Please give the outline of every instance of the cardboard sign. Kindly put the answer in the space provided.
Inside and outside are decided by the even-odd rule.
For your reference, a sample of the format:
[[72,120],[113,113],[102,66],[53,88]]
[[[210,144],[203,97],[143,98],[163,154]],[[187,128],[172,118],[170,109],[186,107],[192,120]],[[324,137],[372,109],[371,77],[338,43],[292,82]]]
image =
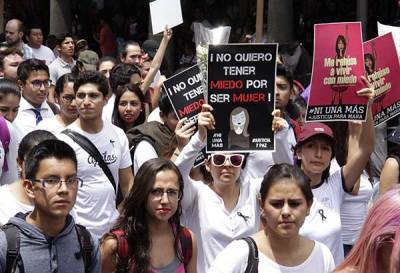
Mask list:
[[216,129],[207,133],[207,152],[238,152],[264,150],[274,150],[274,135],[272,131],[272,112],[274,108],[276,64],[277,44],[226,44],[222,45],[209,45],[208,62],[208,102],[214,109],[213,113],[216,124]]
[[306,121],[327,121],[350,120],[366,120],[368,98],[364,97],[360,97],[355,93],[364,87],[361,78],[364,73],[364,63],[361,33],[361,24],[358,22],[342,23],[320,24],[315,25],[314,30],[314,53],[310,95],[307,110]]
[[400,56],[400,27],[393,26],[381,24],[382,23],[377,22],[378,35],[381,36],[388,33],[392,33],[396,48],[398,56]]
[[372,108],[375,126],[376,126],[399,114],[400,112],[400,84],[399,80],[400,74],[400,68],[392,33],[387,34],[373,39],[364,43],[364,57],[366,76],[370,82],[374,85],[375,93],[375,99]]
[[153,34],[157,34],[164,31],[166,25],[170,28],[172,28],[182,23],[183,23],[182,12],[180,0],[155,0],[150,2],[150,12],[151,16],[152,30]]
[[204,89],[202,84],[201,77],[200,69],[198,65],[195,65],[168,79],[163,83],[165,91],[169,98],[177,116],[179,120],[186,117],[191,121],[197,121],[197,115],[201,110],[201,105],[205,102],[204,97]]
[[[179,120],[186,118],[190,121],[197,122],[197,115],[200,113],[202,104],[205,102],[204,97],[204,93],[200,69],[198,65],[195,65],[168,79],[163,83],[163,87],[170,101]],[[194,167],[201,165],[206,160],[206,153],[205,149],[202,149],[195,160]]]

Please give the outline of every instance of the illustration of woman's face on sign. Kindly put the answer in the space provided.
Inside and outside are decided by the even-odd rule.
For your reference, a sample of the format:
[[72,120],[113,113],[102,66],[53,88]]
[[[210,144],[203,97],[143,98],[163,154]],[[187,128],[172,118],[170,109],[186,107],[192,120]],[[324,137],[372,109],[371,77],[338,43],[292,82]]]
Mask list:
[[338,57],[344,57],[344,54],[346,50],[346,40],[344,36],[342,35],[338,35],[336,42],[336,52]]
[[365,67],[368,75],[374,72],[375,70],[375,60],[371,53],[366,53],[365,55],[364,53]]
[[247,130],[248,125],[249,121],[249,115],[246,109],[241,107],[236,107],[231,113],[231,117],[230,121],[231,129],[232,130],[238,135],[245,134],[243,135],[248,135]]

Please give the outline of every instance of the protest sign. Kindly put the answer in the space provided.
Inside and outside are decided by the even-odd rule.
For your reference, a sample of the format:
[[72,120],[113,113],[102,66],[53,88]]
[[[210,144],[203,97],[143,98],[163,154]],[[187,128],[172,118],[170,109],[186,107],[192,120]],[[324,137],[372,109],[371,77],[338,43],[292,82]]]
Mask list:
[[310,93],[307,110],[306,120],[311,121],[366,120],[367,106],[368,101],[366,97],[359,97],[356,92],[364,87],[361,78],[364,73],[364,63],[361,33],[361,24],[358,22],[342,23],[320,24],[315,25],[314,30],[314,54]]
[[375,97],[372,109],[375,126],[380,124],[397,115],[400,113],[400,84],[399,80],[400,74],[400,68],[398,59],[392,34],[389,33],[371,40],[364,43],[364,57],[366,76],[373,85],[375,90]]
[[183,23],[182,13],[180,0],[155,0],[150,2],[150,12],[151,16],[152,30],[153,34],[157,34],[164,31],[166,25],[171,28],[180,24]]
[[[190,121],[196,123],[198,113],[200,113],[202,104],[205,102],[204,97],[204,93],[200,69],[198,65],[195,65],[179,73],[164,81],[163,85],[164,91],[167,95],[179,120],[186,118]],[[206,153],[205,149],[202,149],[195,160],[194,167],[201,165],[204,161],[206,157]]]
[[382,23],[377,22],[378,35],[381,36],[388,33],[392,33],[392,34],[395,44],[398,56],[399,58],[400,56],[400,27],[393,26],[381,24]]
[[274,108],[274,100],[277,44],[225,44],[221,45],[209,45],[208,62],[208,102],[214,109],[213,113],[217,129],[207,132],[207,152],[225,151],[236,152],[263,150],[274,150],[274,135],[272,131],[272,112]]
[[168,79],[163,83],[165,91],[169,98],[179,120],[186,117],[190,121],[197,121],[197,114],[201,111],[201,107],[204,102],[204,92],[201,77],[200,69],[198,65],[195,65],[179,73]]

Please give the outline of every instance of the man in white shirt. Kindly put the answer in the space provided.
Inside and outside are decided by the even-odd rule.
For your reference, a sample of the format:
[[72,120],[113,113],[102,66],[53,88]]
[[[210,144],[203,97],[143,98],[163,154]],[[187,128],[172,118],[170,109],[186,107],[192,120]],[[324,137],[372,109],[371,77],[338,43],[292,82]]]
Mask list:
[[49,71],[47,65],[41,61],[36,59],[29,59],[20,64],[17,71],[17,83],[20,87],[22,91],[22,94],[19,111],[14,123],[24,136],[28,133],[36,129],[36,125],[44,119],[53,117],[55,109],[52,109],[50,105],[46,101],[49,90],[50,83],[49,80]]
[[32,49],[33,57],[40,60],[45,61],[46,65],[50,65],[56,58],[52,50],[46,46],[43,45],[43,35],[42,30],[39,26],[35,26],[27,29],[26,36],[28,43],[29,47]]
[[75,60],[73,59],[75,46],[74,41],[71,35],[66,33],[63,33],[56,36],[56,49],[59,54],[58,56],[49,66],[51,85],[49,92],[49,99],[51,102],[55,102],[54,93],[54,87],[58,79],[63,75],[71,72],[72,69],[75,65]]
[[79,189],[75,206],[75,211],[77,215],[77,223],[81,224],[88,228],[91,232],[100,237],[112,227],[119,214],[116,208],[116,193],[119,187],[123,196],[127,195],[133,182],[132,167],[128,144],[128,140],[124,132],[119,128],[107,121],[102,119],[102,114],[103,108],[107,101],[108,83],[106,78],[98,72],[87,71],[79,75],[74,84],[75,100],[79,115],[78,119],[66,128],[70,130],[86,137],[96,147],[113,176],[116,185],[116,189],[96,160],[70,137],[63,133],[59,134],[59,138],[65,141],[75,150],[78,161],[78,176],[84,181],[83,186]]

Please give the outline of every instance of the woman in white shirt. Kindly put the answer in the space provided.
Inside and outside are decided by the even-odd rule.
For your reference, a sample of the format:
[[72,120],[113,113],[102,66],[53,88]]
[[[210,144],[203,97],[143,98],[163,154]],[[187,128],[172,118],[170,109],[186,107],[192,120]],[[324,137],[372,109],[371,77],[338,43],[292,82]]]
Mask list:
[[[228,245],[232,240],[253,234],[259,230],[260,222],[260,213],[257,196],[262,178],[255,178],[245,174],[241,169],[244,165],[245,158],[244,154],[218,153],[212,154],[205,163],[206,169],[211,175],[212,179],[211,183],[207,185],[199,181],[194,181],[189,177],[189,173],[199,152],[203,148],[207,129],[214,129],[214,119],[211,113],[211,106],[203,104],[203,109],[198,118],[198,132],[191,139],[189,143],[185,146],[175,162],[183,176],[185,185],[182,203],[182,223],[193,231],[198,239],[198,257],[197,272],[202,273],[206,271],[218,253]],[[277,132],[276,137],[277,147],[286,146],[281,143],[287,141],[288,125],[284,119],[278,117],[279,113],[277,111],[272,124]]]
[[273,165],[262,181],[260,192],[261,202],[261,214],[264,224],[264,230],[258,232],[250,237],[259,258],[257,262],[253,257],[250,245],[243,240],[236,240],[220,253],[214,261],[208,273],[233,273],[256,272],[248,269],[257,267],[259,273],[306,273],[310,272],[327,273],[331,272],[335,266],[332,255],[326,246],[316,241],[311,240],[299,235],[299,230],[310,211],[313,199],[309,178],[297,167],[286,164]]

